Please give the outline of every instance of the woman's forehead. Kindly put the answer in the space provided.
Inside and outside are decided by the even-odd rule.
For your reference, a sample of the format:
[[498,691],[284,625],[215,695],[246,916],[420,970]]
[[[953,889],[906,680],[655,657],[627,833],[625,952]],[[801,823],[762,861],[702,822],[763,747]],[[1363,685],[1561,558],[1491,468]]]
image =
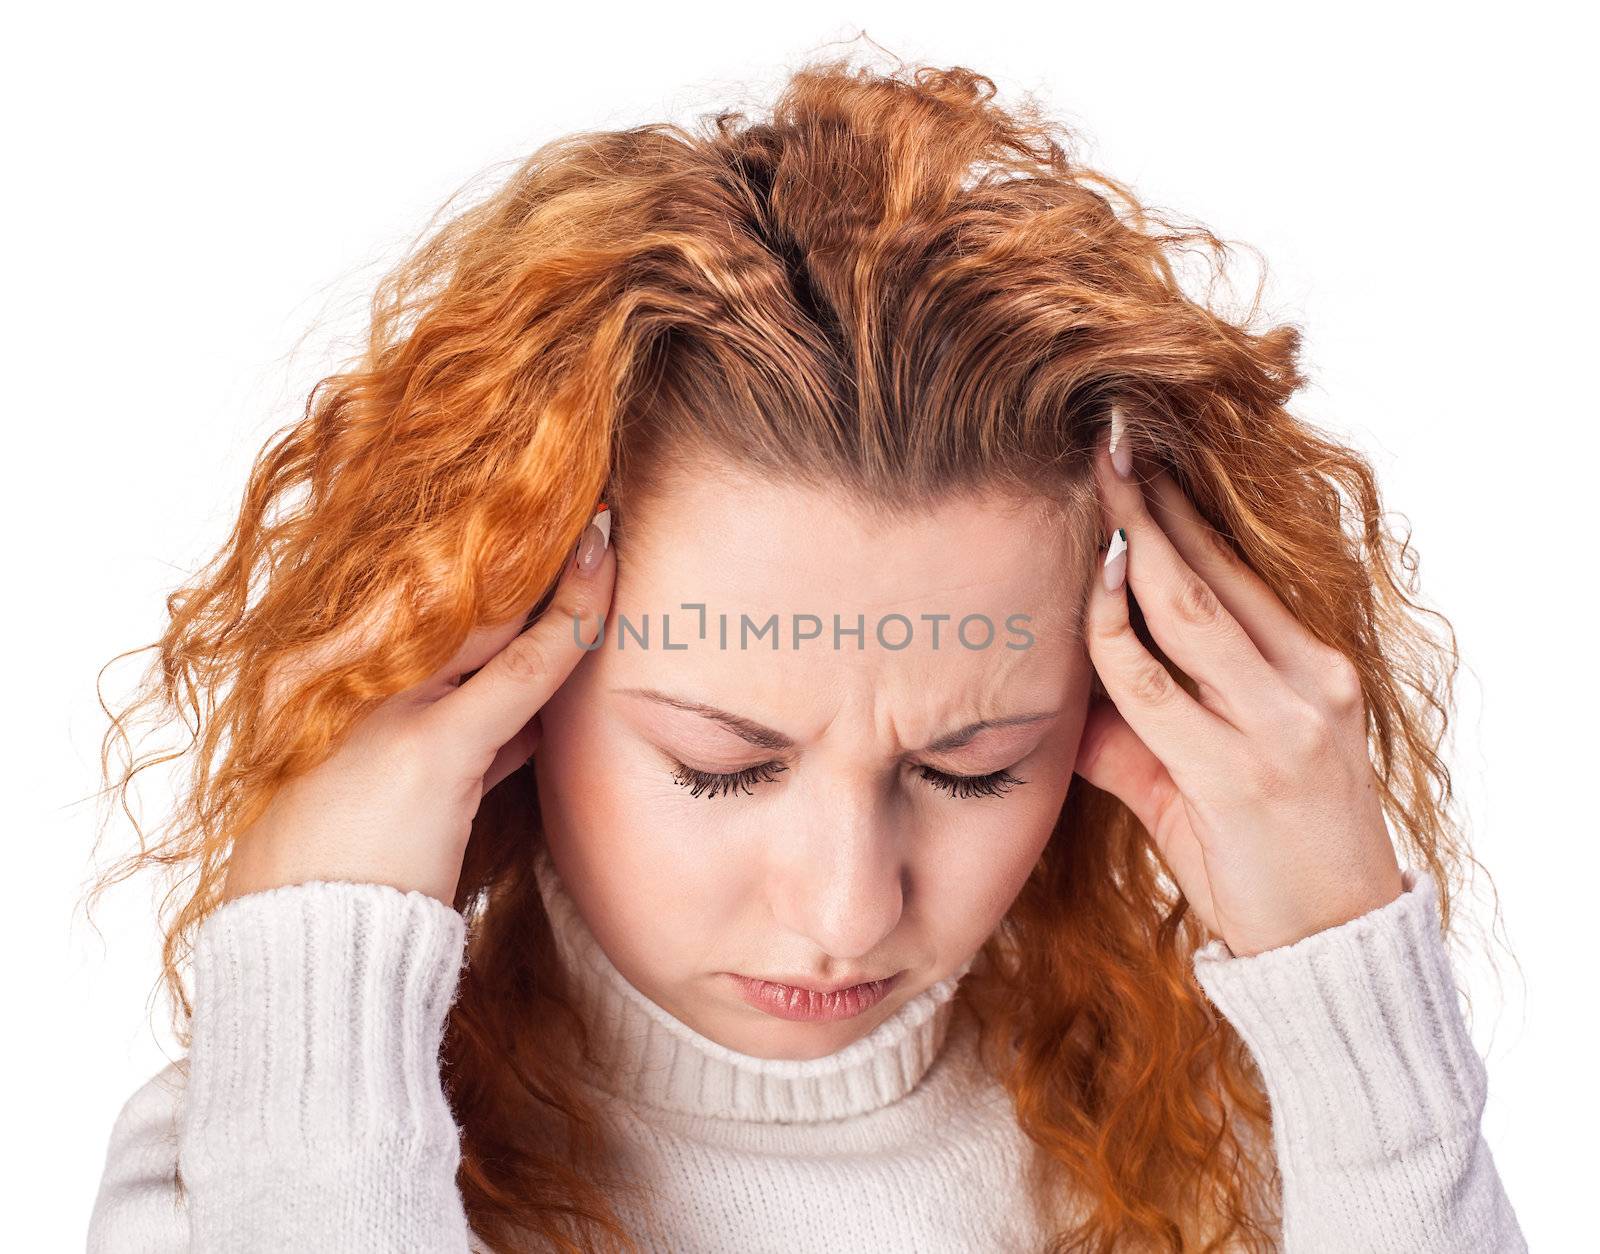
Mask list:
[[967,722],[1061,707],[1085,664],[1076,611],[1083,591],[1073,530],[1003,497],[953,499],[930,511],[878,517],[813,490],[756,481],[732,484],[720,479],[686,483],[640,509],[619,552],[618,582],[604,640],[595,658],[606,689],[647,689],[718,707],[811,740],[831,725],[890,747],[918,746]]
[[918,509],[872,509],[835,491],[777,481],[724,466],[704,476],[677,475],[639,500],[621,522],[616,609],[661,612],[683,602],[706,605],[707,613],[815,614],[830,624],[835,613],[854,623],[856,615],[911,614],[987,615],[999,622],[1012,613],[1069,618],[1080,602],[1093,550],[1093,525],[1044,501],[994,492],[963,492]]

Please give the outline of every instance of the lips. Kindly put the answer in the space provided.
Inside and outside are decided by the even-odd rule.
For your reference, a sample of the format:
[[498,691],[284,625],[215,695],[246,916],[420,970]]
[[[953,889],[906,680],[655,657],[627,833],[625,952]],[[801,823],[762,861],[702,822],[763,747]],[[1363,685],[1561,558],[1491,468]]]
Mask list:
[[900,980],[898,973],[885,979],[856,985],[835,992],[821,993],[789,985],[737,975],[731,977],[739,993],[748,1004],[776,1017],[796,1021],[823,1022],[852,1018],[879,1004]]

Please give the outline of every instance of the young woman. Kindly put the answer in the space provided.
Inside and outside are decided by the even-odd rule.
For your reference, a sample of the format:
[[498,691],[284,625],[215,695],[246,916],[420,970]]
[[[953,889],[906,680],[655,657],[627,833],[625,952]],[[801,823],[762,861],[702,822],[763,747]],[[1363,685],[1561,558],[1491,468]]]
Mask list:
[[189,1052],[131,1097],[115,1127],[89,1241],[93,1250],[1508,1251],[1526,1248],[1479,1128],[1487,1081],[1460,1014],[1446,943],[1451,893],[1470,854],[1449,820],[1440,741],[1455,656],[1422,630],[1367,462],[1294,418],[1298,332],[1230,320],[1184,292],[1172,259],[1217,237],[1151,216],[1125,187],[1069,158],[1065,133],[1033,108],[1002,110],[989,80],[962,68],[883,73],[834,62],[797,72],[765,119],[722,113],[696,134],[665,123],[550,142],[490,196],[446,219],[380,287],[365,356],[314,389],[303,418],[264,449],[225,548],[171,603],[157,670],[130,711],[192,718],[193,779],[168,829],[107,878],[156,864],[180,873],[164,954]]

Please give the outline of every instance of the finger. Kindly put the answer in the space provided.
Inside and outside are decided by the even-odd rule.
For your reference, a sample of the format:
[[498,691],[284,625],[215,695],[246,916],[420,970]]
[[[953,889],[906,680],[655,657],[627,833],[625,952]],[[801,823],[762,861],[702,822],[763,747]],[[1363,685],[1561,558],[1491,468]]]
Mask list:
[[1159,814],[1176,790],[1172,778],[1157,756],[1140,740],[1112,702],[1098,699],[1093,704],[1086,719],[1078,750],[1075,772],[1096,787],[1112,794],[1124,803],[1147,830],[1155,830]]
[[[425,703],[436,700],[457,687],[464,677],[469,677],[531,626],[534,620],[529,611],[505,620],[472,630],[452,658],[426,681],[401,696],[416,697]],[[600,513],[610,513],[605,503],[600,502]],[[582,543],[582,536],[574,548],[574,554]]]
[[[363,612],[340,625],[334,632],[272,664],[266,680],[265,698],[269,706],[289,697],[293,685],[335,660],[367,655],[377,646],[392,623],[399,603],[400,588],[389,590]],[[424,680],[390,697],[386,705],[429,705],[453,689],[461,675],[475,669],[500,650],[526,626],[526,614],[501,623],[474,629],[449,661]]]
[[[266,708],[274,708],[291,697],[296,685],[335,661],[363,656],[376,648],[390,628],[399,607],[401,588],[390,588],[358,614],[338,624],[334,630],[271,661],[263,677],[263,701]],[[454,690],[461,676],[476,671],[530,625],[526,612],[512,618],[472,630],[451,658],[426,679],[390,697],[388,705],[428,705]]]
[[506,778],[527,763],[534,754],[541,739],[542,729],[537,713],[515,736],[499,749],[484,777],[483,792],[487,793]]
[[[549,606],[529,628],[514,637],[476,673],[429,708],[424,717],[446,723],[445,737],[478,751],[486,764],[493,762],[500,749],[519,733],[600,639],[610,607],[616,568],[615,548],[608,543],[609,513],[603,506],[579,543],[577,554],[566,564]],[[599,558],[593,570],[586,573],[577,567],[577,556],[587,553]]]
[[1139,738],[1159,758],[1179,788],[1189,791],[1232,769],[1244,750],[1244,735],[1189,695],[1135,634],[1129,619],[1126,579],[1114,590],[1105,589],[1104,566],[1092,576],[1085,622],[1086,645],[1106,693]]
[[511,618],[472,630],[453,656],[427,680],[399,695],[401,699],[410,699],[422,704],[430,704],[455,689],[532,625],[531,612],[522,612]]
[[1122,801],[1152,838],[1172,878],[1208,927],[1213,927],[1208,883],[1203,852],[1183,818],[1180,794],[1169,773],[1110,702],[1098,701],[1092,706],[1081,738],[1075,771],[1086,781]]
[[392,587],[360,612],[341,621],[327,634],[310,642],[292,647],[266,663],[262,679],[263,709],[275,710],[292,699],[306,679],[320,673],[337,661],[366,655],[383,638],[399,600],[400,590]]
[[1204,518],[1190,498],[1167,471],[1158,469],[1146,482],[1148,503],[1167,535],[1189,566],[1204,579],[1270,664],[1281,672],[1308,676],[1317,670],[1323,646],[1299,621],[1259,575],[1238,554],[1224,536]]
[[1188,566],[1148,507],[1138,476],[1140,462],[1135,458],[1134,478],[1122,479],[1115,471],[1105,442],[1096,451],[1095,470],[1109,527],[1123,526],[1127,534],[1127,585],[1138,599],[1153,639],[1174,663],[1201,686],[1203,703],[1239,729],[1267,727],[1288,714],[1290,691],[1206,581]]

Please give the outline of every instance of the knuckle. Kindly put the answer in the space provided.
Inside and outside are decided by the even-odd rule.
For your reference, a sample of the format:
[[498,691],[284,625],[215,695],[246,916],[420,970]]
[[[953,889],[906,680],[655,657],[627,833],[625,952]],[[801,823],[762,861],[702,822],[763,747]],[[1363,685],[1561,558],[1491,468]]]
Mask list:
[[559,585],[548,606],[539,617],[539,622],[554,631],[562,633],[562,638],[569,638],[574,630],[574,622],[587,622],[592,620],[596,612],[594,605],[598,596],[598,589],[593,581],[570,579]]
[[1139,702],[1149,705],[1164,704],[1177,690],[1176,682],[1165,668],[1157,661],[1151,659],[1134,668],[1128,680],[1130,694]]
[[1173,611],[1180,620],[1193,627],[1210,629],[1218,626],[1226,616],[1223,606],[1209,585],[1199,578],[1184,579],[1172,600]]
[[1281,720],[1280,730],[1284,747],[1296,760],[1309,760],[1317,758],[1329,748],[1335,738],[1333,724],[1328,712],[1307,701],[1295,700]]
[[341,622],[328,633],[294,645],[281,652],[265,666],[262,676],[263,703],[268,708],[275,709],[293,702],[304,694],[306,686],[318,680],[333,666],[369,655],[382,644],[386,626],[393,618],[400,593],[391,589]]
[[1322,689],[1326,694],[1331,708],[1341,715],[1347,715],[1363,709],[1364,699],[1360,673],[1348,657],[1334,649],[1327,649],[1320,661]]
[[519,682],[524,682],[536,680],[548,674],[551,668],[550,649],[546,638],[547,632],[542,624],[512,639],[499,654],[500,664],[508,677]]
[[558,602],[542,620],[539,630],[550,632],[549,639],[564,649],[568,647],[576,648],[593,640],[599,628],[602,617],[601,608],[591,598],[580,594]]
[[1327,722],[1317,709],[1292,694],[1286,704],[1279,707],[1272,734],[1259,742],[1262,747],[1246,771],[1247,787],[1258,800],[1267,804],[1287,803],[1304,791],[1308,776],[1324,766],[1331,743]]
[[1238,563],[1238,557],[1226,536],[1217,528],[1203,523],[1195,529],[1195,536],[1202,560],[1220,567],[1228,567]]
[[1087,633],[1092,643],[1104,646],[1112,645],[1119,641],[1125,633],[1131,630],[1125,617],[1102,614],[1092,615],[1087,625]]

